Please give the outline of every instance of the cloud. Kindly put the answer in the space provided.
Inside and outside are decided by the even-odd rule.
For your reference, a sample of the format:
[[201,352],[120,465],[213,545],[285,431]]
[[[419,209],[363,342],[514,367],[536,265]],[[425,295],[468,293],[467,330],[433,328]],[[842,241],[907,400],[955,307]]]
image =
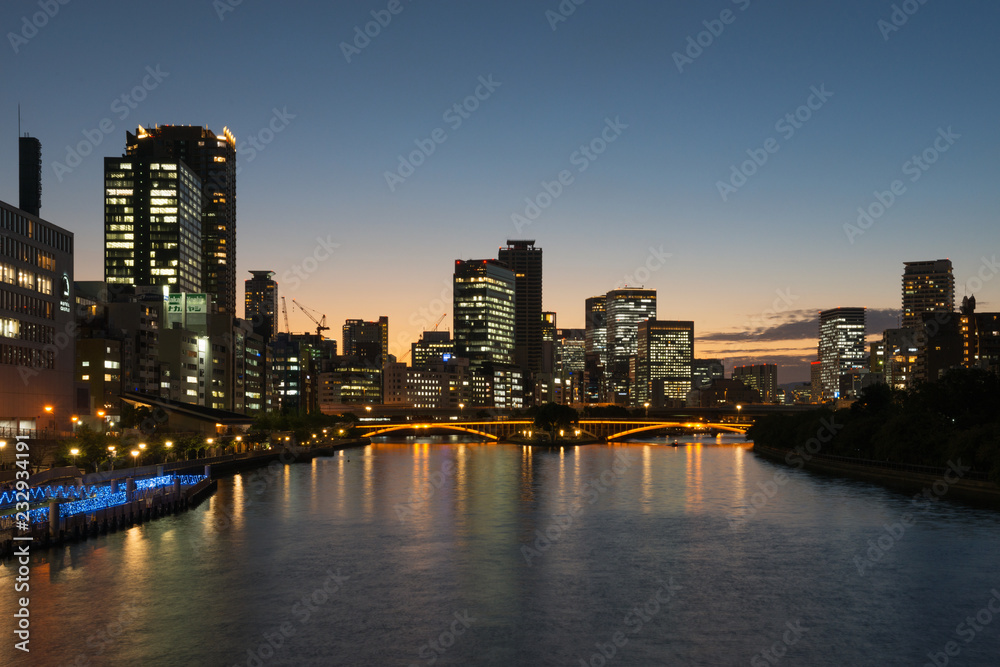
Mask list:
[[[777,341],[806,340],[818,341],[819,332],[818,311],[810,310],[791,310],[763,319],[748,319],[746,329],[740,331],[724,332],[711,332],[697,336],[699,342],[729,342],[752,343]],[[885,329],[898,327],[900,310],[896,309],[876,308],[868,308],[866,315],[866,328],[869,335],[880,333]]]

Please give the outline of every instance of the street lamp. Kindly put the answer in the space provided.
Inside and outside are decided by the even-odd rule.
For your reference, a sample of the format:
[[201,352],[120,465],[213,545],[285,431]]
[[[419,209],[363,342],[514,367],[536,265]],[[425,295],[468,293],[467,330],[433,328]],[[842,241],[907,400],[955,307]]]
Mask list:
[[140,457],[144,452],[146,448],[146,444],[144,443],[139,443],[138,448],[139,446],[140,453]]
[[135,468],[137,464],[138,457],[140,453],[138,449],[134,449],[130,452],[133,457],[133,467]]
[[168,450],[171,450],[173,446],[173,442],[168,440],[164,443],[165,447],[168,451],[167,455],[167,459],[169,459],[170,451]]
[[737,404],[736,406],[737,412],[737,422],[740,422],[740,418],[742,406],[741,404]]
[[75,431],[79,421],[79,417],[75,415],[74,415],[72,416],[71,417],[72,426],[72,430],[75,434]]
[[111,460],[111,470],[115,469],[114,468],[114,462],[116,458],[116,447],[113,445],[109,445],[108,447],[110,462]]
[[105,418],[106,412],[103,410],[98,410],[96,414],[100,418],[102,426],[102,435],[106,433],[106,425]]
[[645,417],[648,418],[648,409],[650,405],[649,401],[644,403],[645,413]]
[[372,407],[370,406],[365,406],[365,408],[366,412],[370,414],[372,409]]
[[71,450],[70,448],[70,453],[73,459],[73,465],[75,468],[76,464],[76,458],[79,453],[79,449],[77,448],[72,448]]
[[5,469],[3,459],[3,451],[7,444],[5,440],[0,440],[0,470]]

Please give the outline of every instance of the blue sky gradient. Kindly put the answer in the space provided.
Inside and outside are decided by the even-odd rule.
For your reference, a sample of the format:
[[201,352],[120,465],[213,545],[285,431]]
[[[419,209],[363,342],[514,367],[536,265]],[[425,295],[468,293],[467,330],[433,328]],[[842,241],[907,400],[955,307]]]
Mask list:
[[[658,317],[696,321],[696,356],[722,356],[733,362],[778,361],[781,382],[809,379],[804,361],[815,354],[815,336],[767,341],[717,335],[775,329],[839,305],[869,306],[880,328],[899,306],[902,262],[947,257],[954,262],[959,300],[971,278],[981,310],[1000,310],[1000,279],[992,259],[998,252],[998,105],[1000,4],[983,1],[894,3],[916,11],[892,32],[893,2],[804,3],[717,0],[709,3],[508,1],[487,3],[399,1],[359,2],[182,1],[169,3],[68,2],[28,39],[23,22],[41,11],[39,2],[11,1],[0,6],[0,57],[5,103],[0,118],[0,199],[17,202],[17,103],[22,104],[22,129],[43,141],[43,217],[77,233],[77,279],[101,279],[103,229],[102,158],[123,153],[126,132],[141,124],[193,124],[234,131],[239,145],[238,268],[241,282],[251,268],[276,270],[283,294],[327,314],[336,335],[344,319],[389,316],[392,351],[398,354],[443,312],[451,316],[449,285],[454,259],[492,257],[507,238],[533,238],[545,250],[545,309],[557,311],[559,326],[583,327],[584,299],[636,279],[659,291]],[[897,179],[905,189],[872,225],[850,239],[845,229]],[[434,152],[391,190],[385,175],[440,128]],[[529,225],[512,222],[566,169],[573,179]],[[105,118],[114,129],[68,174],[55,169]],[[718,188],[750,155],[768,158],[725,202]],[[793,133],[775,124],[807,103],[814,88],[832,92]],[[392,20],[347,60],[344,50],[375,11]],[[576,152],[599,136],[608,121],[619,123],[620,133],[592,160]],[[903,165],[927,149],[938,159],[914,181]],[[679,71],[675,56],[700,35],[707,46]],[[457,127],[452,106],[476,94],[483,96]],[[151,87],[133,109],[120,100],[145,79]],[[294,331],[312,327],[298,311],[289,313]],[[312,263],[317,247],[337,245],[326,261]],[[952,139],[943,153],[932,146],[950,128]],[[576,9],[552,27],[559,6]],[[167,73],[157,84],[145,68]]]

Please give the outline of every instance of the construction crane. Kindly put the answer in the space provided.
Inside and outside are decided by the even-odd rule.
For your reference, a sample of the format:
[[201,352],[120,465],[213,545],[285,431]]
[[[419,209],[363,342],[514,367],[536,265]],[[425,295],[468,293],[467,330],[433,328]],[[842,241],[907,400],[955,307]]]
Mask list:
[[[434,325],[431,331],[437,331],[438,328],[443,321],[447,313],[443,313],[439,318]],[[413,348],[409,348],[405,352],[399,360],[400,362],[404,361],[411,352]]]
[[291,334],[290,329],[288,317],[285,297],[283,295],[281,298],[282,308],[282,312],[284,320],[285,327],[286,333]]
[[320,314],[322,319],[318,320],[308,311],[313,309],[308,309],[293,298],[293,304],[297,306],[306,316],[316,324],[316,334],[318,338],[322,338],[322,331],[330,329],[326,324],[326,314]]

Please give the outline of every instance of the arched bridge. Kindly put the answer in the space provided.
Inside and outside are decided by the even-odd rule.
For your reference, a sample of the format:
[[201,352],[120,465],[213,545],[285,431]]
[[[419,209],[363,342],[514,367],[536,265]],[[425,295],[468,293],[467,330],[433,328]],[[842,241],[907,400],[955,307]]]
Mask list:
[[[530,420],[497,420],[493,421],[429,422],[413,422],[366,424],[356,426],[364,436],[375,437],[397,433],[418,435],[423,432],[442,432],[465,433],[496,442],[521,432],[534,429],[534,422]],[[744,433],[750,424],[720,422],[716,423],[629,419],[623,420],[601,419],[580,419],[579,428],[587,434],[610,441],[615,441],[647,433],[652,436],[656,431],[671,430],[681,430],[692,433],[718,432]]]

